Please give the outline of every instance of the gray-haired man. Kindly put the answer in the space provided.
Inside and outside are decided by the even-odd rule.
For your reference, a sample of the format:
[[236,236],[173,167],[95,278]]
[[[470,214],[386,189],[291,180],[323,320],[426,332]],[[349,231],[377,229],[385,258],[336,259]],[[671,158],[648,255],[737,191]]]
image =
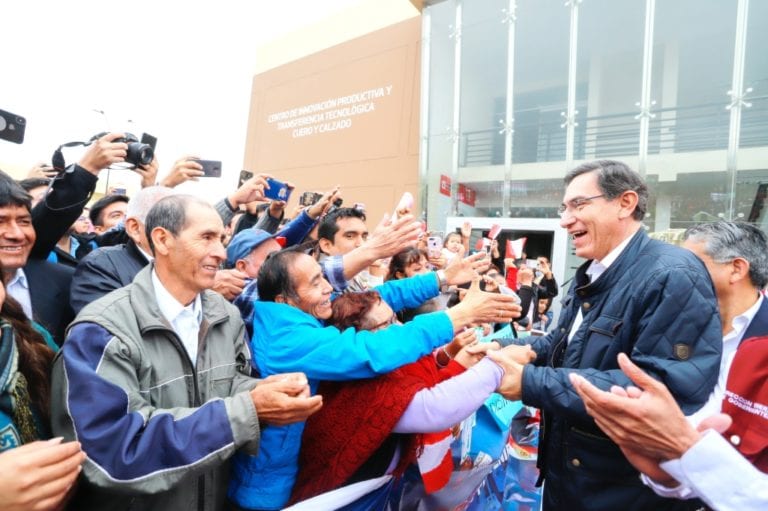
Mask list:
[[84,466],[84,480],[72,505],[78,509],[215,510],[224,509],[228,467],[226,461],[237,449],[256,454],[260,439],[260,423],[278,425],[301,421],[321,407],[321,397],[310,397],[306,377],[302,374],[279,375],[260,381],[250,377],[250,354],[244,338],[244,327],[235,308],[217,293],[210,291],[218,268],[226,256],[222,242],[224,231],[222,221],[212,206],[193,197],[177,195],[163,199],[151,209],[146,219],[146,233],[155,261],[140,271],[132,284],[111,293],[84,308],[69,329],[67,339],[53,366],[52,426],[56,435],[77,439],[88,456]]

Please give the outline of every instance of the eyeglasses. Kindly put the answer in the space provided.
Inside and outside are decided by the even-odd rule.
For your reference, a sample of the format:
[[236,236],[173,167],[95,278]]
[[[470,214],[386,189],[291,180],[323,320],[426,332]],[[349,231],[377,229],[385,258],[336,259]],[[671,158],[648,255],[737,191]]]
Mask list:
[[395,312],[391,317],[384,321],[375,325],[367,330],[374,332],[385,328],[394,324],[400,324]]
[[558,214],[562,216],[567,211],[580,211],[584,207],[589,204],[590,204],[593,199],[605,197],[603,193],[595,196],[587,197],[578,197],[571,200],[567,203],[561,204],[558,208]]

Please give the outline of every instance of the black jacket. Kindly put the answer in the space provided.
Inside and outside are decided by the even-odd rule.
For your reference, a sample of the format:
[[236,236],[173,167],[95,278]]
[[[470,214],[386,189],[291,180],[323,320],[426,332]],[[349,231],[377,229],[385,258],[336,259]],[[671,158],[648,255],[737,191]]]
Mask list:
[[557,296],[559,291],[558,286],[553,276],[549,279],[543,278],[538,285],[534,282],[532,286],[523,285],[519,288],[517,293],[521,300],[521,309],[520,317],[517,321],[520,326],[528,326],[528,315],[530,306],[534,307],[534,319],[538,311],[538,300],[544,298],[553,298]]
[[43,260],[29,259],[23,270],[28,282],[33,315],[33,319],[43,326],[52,336],[55,341],[60,347],[64,340],[66,327],[74,318],[74,313],[69,304],[70,286],[73,272],[73,268]]
[[91,302],[115,290],[132,283],[134,277],[149,263],[132,240],[125,244],[108,247],[103,247],[93,251],[81,260],[74,272],[70,294],[70,302],[75,313],[79,313],[81,309]]
[[46,198],[34,207],[31,212],[33,224],[36,235],[36,240],[29,257],[31,259],[46,259],[57,243],[81,214],[85,205],[90,198],[99,178],[77,165],[73,165],[56,177]]

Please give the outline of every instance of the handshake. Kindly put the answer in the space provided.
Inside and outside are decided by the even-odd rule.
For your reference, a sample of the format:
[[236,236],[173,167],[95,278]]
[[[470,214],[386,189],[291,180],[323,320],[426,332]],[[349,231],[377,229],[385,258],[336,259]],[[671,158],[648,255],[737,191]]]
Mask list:
[[520,400],[522,397],[522,378],[524,366],[536,360],[537,354],[532,350],[530,345],[511,345],[499,350],[488,351],[487,356],[503,368],[504,373],[499,386],[496,391],[507,399],[512,400]]

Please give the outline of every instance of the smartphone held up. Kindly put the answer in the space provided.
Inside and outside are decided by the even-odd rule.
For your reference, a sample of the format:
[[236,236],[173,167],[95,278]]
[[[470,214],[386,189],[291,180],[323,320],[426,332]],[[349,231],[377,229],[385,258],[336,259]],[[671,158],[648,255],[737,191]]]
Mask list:
[[4,110],[0,110],[0,139],[19,144],[23,143],[26,126],[26,119],[21,116]]
[[441,254],[443,246],[443,240],[441,236],[434,235],[427,238],[427,254],[429,258],[439,258]]
[[267,178],[266,181],[269,188],[265,188],[264,193],[264,197],[274,200],[281,201],[286,201],[290,198],[291,190],[287,184],[276,179],[272,178]]

